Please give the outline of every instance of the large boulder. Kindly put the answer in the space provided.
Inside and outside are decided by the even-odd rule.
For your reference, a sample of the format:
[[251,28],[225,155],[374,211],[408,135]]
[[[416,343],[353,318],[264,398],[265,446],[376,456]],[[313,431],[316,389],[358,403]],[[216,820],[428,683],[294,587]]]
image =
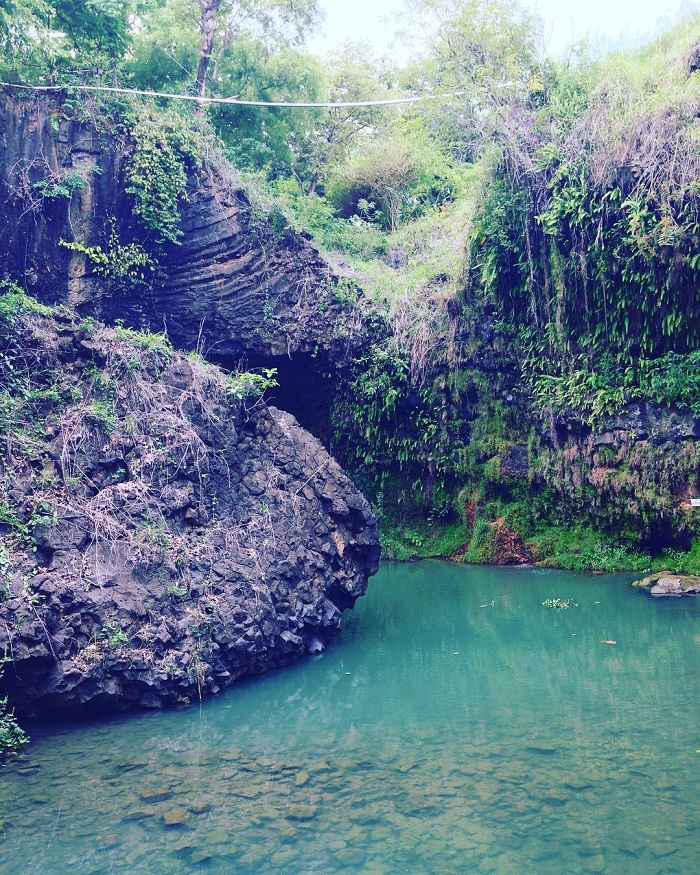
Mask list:
[[67,310],[46,314],[19,298],[10,317],[5,306],[0,368],[7,391],[0,473],[0,648],[11,660],[4,672],[2,692],[19,711],[34,713],[91,706],[105,708],[185,703],[227,688],[240,676],[258,673],[321,649],[338,628],[342,611],[362,595],[379,559],[376,522],[367,503],[316,439],[301,429],[292,416],[265,405],[258,396],[260,378],[226,375],[197,357],[176,354],[164,337],[80,322]]
[[700,576],[684,574],[676,574],[667,570],[663,570],[651,574],[631,584],[633,587],[645,590],[655,597],[694,595],[700,594]]

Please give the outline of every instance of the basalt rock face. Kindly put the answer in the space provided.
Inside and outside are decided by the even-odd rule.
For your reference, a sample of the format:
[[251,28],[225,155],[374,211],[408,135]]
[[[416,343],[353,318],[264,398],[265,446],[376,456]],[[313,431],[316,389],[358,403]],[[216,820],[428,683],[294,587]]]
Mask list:
[[143,241],[143,232],[133,218],[134,203],[124,176],[132,145],[117,123],[108,124],[87,102],[79,113],[43,95],[19,102],[6,95],[0,106],[0,270],[40,300],[50,303],[66,302],[80,311],[111,323],[118,318],[131,327],[162,331],[165,326],[174,345],[184,349],[198,348],[221,359],[311,356],[320,367],[331,357],[336,365],[347,359],[359,310],[335,291],[340,278],[304,236],[292,232],[281,213],[266,214],[251,203],[232,170],[211,160],[190,169],[187,199],[181,202],[181,242],[159,246],[157,271],[150,286],[112,288],[97,275],[84,253],[67,249],[60,241],[102,245],[113,226],[124,240]]
[[[334,288],[338,278],[305,237],[292,232],[280,213],[257,217],[245,193],[212,167],[204,167],[192,184],[189,201],[183,205],[181,227],[184,232],[181,245],[169,247],[162,261],[159,277],[150,293],[143,300],[144,313],[139,313],[135,302],[133,322],[137,316],[156,331],[164,324],[175,344],[188,349],[198,345],[218,358],[255,357],[264,358],[332,355],[337,364],[347,360],[349,331],[357,314],[337,300]],[[107,317],[118,317],[119,309],[106,311]]]
[[90,708],[154,707],[192,701],[217,692],[245,675],[255,674],[318,651],[338,628],[342,611],[364,593],[368,577],[376,570],[379,552],[375,520],[367,503],[317,441],[299,427],[293,417],[250,397],[240,401],[241,387],[211,365],[175,353],[160,338],[81,324],[67,311],[50,316],[24,311],[0,335],[4,338],[3,381],[12,388],[20,361],[33,373],[31,399],[19,389],[0,464],[4,500],[0,536],[0,649],[10,657],[1,686],[19,712],[41,713]]
[[547,435],[537,461],[536,480],[552,488],[581,516],[589,513],[591,521],[605,524],[613,531],[624,531],[626,526],[640,535],[652,550],[685,540],[688,544],[698,529],[698,510],[691,505],[691,499],[700,497],[700,421],[689,412],[653,404],[629,404],[617,413],[606,417],[594,429],[574,418],[558,422],[549,430],[543,422],[542,429]]

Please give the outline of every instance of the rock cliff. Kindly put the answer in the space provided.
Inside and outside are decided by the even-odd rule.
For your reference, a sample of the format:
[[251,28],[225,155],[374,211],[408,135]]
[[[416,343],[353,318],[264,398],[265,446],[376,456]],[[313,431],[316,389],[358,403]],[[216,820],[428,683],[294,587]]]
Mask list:
[[643,543],[653,550],[672,544],[689,544],[698,527],[697,510],[690,505],[700,489],[700,421],[688,411],[647,403],[628,404],[615,414],[606,416],[594,429],[576,420],[561,420],[541,448],[537,460],[536,481],[556,490],[564,504],[581,517],[607,526],[611,532],[632,531],[640,535]]
[[[0,270],[46,303],[66,302],[109,323],[118,318],[131,327],[167,331],[175,346],[185,349],[199,348],[222,358],[333,355],[335,362],[347,357],[349,336],[359,313],[336,289],[340,279],[306,237],[293,232],[280,212],[255,205],[230,166],[218,160],[215,151],[188,166],[187,188],[179,202],[181,236],[179,242],[154,243],[156,236],[134,218],[134,202],[126,174],[135,146],[121,109],[111,118],[108,107],[92,105],[87,98],[79,109],[69,100],[42,95],[20,100],[5,95],[0,104]],[[148,285],[108,284],[96,272],[84,252],[67,249],[63,242],[103,243],[113,227],[125,243],[136,240],[157,253],[158,266]]]
[[[46,304],[67,303],[83,316],[90,315],[112,325],[115,321],[139,330],[166,331],[173,344],[182,350],[196,349],[229,370],[240,366],[277,368],[280,386],[270,398],[328,444],[330,435],[330,409],[335,383],[331,375],[346,367],[363,343],[362,325],[372,310],[355,283],[326,262],[306,236],[294,232],[280,211],[244,189],[239,178],[203,134],[197,159],[182,158],[186,184],[176,201],[179,241],[164,240],[138,218],[129,175],[137,148],[135,109],[109,103],[97,105],[87,98],[79,104],[69,95],[22,97],[0,93],[0,278],[8,277]],[[154,261],[143,282],[130,282],[127,276],[103,276],[84,249],[98,247],[118,262],[114,246],[140,246]],[[167,140],[155,114],[148,122]]]
[[0,298],[3,454],[0,459],[0,650],[11,658],[1,683],[17,710],[34,713],[80,707],[150,707],[190,701],[217,692],[242,676],[257,673],[321,649],[378,565],[376,522],[366,502],[319,443],[299,427],[293,417],[261,403],[257,380],[243,374],[227,376],[201,359],[176,353],[163,336],[105,327],[61,309],[48,312],[20,294]]

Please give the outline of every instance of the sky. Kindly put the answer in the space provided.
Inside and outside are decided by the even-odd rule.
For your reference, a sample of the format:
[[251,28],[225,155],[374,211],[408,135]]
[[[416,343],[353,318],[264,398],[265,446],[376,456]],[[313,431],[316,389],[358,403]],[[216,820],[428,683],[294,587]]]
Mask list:
[[[522,0],[524,5],[538,12],[545,22],[545,36],[548,54],[561,55],[571,43],[587,36],[616,43],[621,37],[633,39],[652,33],[664,19],[673,18],[681,5],[681,0]],[[380,54],[392,50],[392,36],[398,26],[390,19],[400,15],[404,0],[320,0],[326,14],[325,38],[313,40],[309,48],[322,54],[347,39],[366,42]]]

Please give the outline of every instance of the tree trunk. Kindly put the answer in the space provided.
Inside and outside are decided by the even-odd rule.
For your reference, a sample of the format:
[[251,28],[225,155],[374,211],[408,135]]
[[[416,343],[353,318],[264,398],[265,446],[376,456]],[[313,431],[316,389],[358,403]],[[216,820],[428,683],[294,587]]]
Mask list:
[[[196,80],[197,97],[205,97],[207,75],[212,54],[216,25],[216,19],[222,0],[201,0],[200,5],[201,12],[200,25],[200,32],[202,36],[199,51],[199,61]],[[199,104],[198,115],[203,114],[203,105]]]

